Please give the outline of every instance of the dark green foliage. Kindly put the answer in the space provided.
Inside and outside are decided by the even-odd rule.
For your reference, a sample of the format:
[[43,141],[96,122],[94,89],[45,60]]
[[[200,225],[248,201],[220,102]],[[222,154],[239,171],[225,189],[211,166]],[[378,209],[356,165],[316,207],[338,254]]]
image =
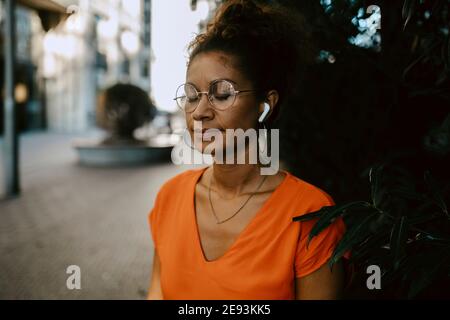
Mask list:
[[[274,2],[283,4],[299,11],[310,22],[318,50],[325,50],[336,58],[332,63],[321,62],[307,68],[298,78],[296,93],[283,106],[275,126],[280,128],[281,156],[284,163],[293,173],[329,192],[338,204],[295,220],[318,219],[309,236],[314,237],[339,216],[343,217],[348,231],[336,248],[330,264],[334,263],[350,248],[356,272],[354,281],[346,296],[353,298],[411,298],[450,297],[450,216],[448,210],[450,195],[450,24],[450,0],[365,1],[361,0],[333,0],[330,5],[322,5],[320,0],[312,1],[278,0]],[[360,10],[374,4],[381,8],[381,49],[361,48],[350,44],[348,39],[359,32],[351,20]],[[366,267],[372,264],[380,265],[382,272],[382,290],[370,292],[366,287]]]
[[[450,270],[450,221],[447,209],[447,205],[440,190],[442,186],[427,171],[421,184],[411,184],[411,176],[400,168],[388,164],[375,167],[370,170],[373,175],[371,179],[372,193],[371,200],[324,207],[320,210],[295,218],[298,221],[318,219],[310,234],[310,238],[314,237],[324,229],[337,217],[342,216],[347,226],[347,231],[337,246],[330,261],[330,266],[340,259],[347,250],[352,250],[351,260],[357,267],[362,273],[368,265],[378,264],[383,272],[382,283],[387,292],[396,298],[415,297],[425,288],[436,281],[440,281],[439,277],[447,277]],[[389,290],[398,287],[403,289],[393,293]]]
[[[330,265],[334,263],[350,248],[352,252],[352,261],[356,271],[353,282],[346,295],[351,298],[450,298],[450,227],[448,207],[450,190],[450,0],[373,0],[331,0],[329,4],[319,0],[308,1],[288,0],[258,0],[262,3],[281,4],[299,12],[305,17],[318,57],[324,52],[333,57],[304,67],[298,76],[293,95],[287,98],[282,105],[278,118],[272,127],[280,129],[280,157],[286,167],[297,176],[326,190],[338,205],[325,208],[293,220],[318,219],[309,237],[315,236],[341,215],[347,225],[347,232],[335,249]],[[352,20],[363,9],[363,19],[368,16],[367,7],[376,4],[381,10],[380,49],[357,47],[348,41],[360,32]],[[369,291],[366,286],[366,267],[372,264],[380,265],[382,272],[382,290]]]

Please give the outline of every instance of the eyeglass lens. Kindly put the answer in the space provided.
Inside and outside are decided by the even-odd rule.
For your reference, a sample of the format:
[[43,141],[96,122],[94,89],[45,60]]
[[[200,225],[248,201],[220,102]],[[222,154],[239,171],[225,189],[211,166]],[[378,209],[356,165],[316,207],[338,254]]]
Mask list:
[[[235,90],[232,84],[228,81],[224,80],[220,80],[215,82],[210,85],[208,93],[208,98],[210,102],[215,108],[220,110],[224,110],[230,107],[234,102],[236,94]],[[201,98],[201,94],[199,94],[196,88],[191,84],[187,83],[180,86],[177,91],[176,96],[176,100],[179,107],[187,112],[192,111],[197,107]]]

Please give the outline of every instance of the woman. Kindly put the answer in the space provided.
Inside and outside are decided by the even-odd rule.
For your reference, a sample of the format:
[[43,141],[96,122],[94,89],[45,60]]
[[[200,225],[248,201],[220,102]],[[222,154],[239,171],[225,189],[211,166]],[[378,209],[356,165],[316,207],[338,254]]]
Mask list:
[[[324,191],[283,170],[271,175],[261,175],[262,162],[228,163],[215,161],[212,166],[186,171],[172,178],[161,187],[149,216],[149,221],[155,247],[153,269],[148,299],[335,299],[339,297],[343,284],[343,262],[337,263],[331,271],[326,263],[345,229],[342,220],[337,220],[307,245],[308,234],[315,222],[293,222],[291,218],[334,204],[332,198]],[[200,123],[203,129],[216,129],[225,137],[225,129],[240,129],[247,130],[270,124],[281,109],[282,104],[288,96],[297,71],[299,57],[308,55],[308,46],[299,46],[296,27],[303,25],[300,20],[280,8],[260,6],[250,1],[228,1],[220,8],[204,34],[198,35],[190,46],[190,54],[185,83],[178,88],[176,101],[185,113],[190,136],[200,134],[200,139],[194,146],[203,153],[211,142],[202,133],[194,132],[194,123]],[[244,152],[247,156],[252,145],[245,145]],[[229,141],[225,139],[224,151],[229,150]]]

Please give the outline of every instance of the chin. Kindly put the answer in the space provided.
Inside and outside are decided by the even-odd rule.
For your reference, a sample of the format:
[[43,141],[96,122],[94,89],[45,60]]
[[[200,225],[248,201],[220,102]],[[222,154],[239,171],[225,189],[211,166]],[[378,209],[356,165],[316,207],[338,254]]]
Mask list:
[[[195,148],[196,150],[205,155],[210,155],[214,157],[215,155],[215,151],[216,149],[211,144],[215,143],[213,142],[208,141],[205,141],[201,142],[201,145],[196,145]],[[225,150],[222,151],[223,156],[225,156]]]

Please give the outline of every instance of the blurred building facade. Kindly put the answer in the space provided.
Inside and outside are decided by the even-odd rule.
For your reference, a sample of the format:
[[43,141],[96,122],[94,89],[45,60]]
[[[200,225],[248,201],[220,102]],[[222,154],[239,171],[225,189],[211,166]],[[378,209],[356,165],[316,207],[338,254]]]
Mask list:
[[[151,95],[150,69],[152,56],[151,49],[151,0],[57,0],[72,13],[67,19],[46,33],[37,13],[20,5],[16,6],[16,28],[17,32],[16,51],[17,65],[15,73],[16,83],[17,126],[20,132],[37,129],[46,129],[62,132],[80,132],[95,126],[96,103],[99,95],[103,89],[118,82],[129,83],[139,86]],[[0,128],[3,132],[3,115],[0,114],[1,121]],[[0,1],[0,18],[4,14]],[[0,82],[3,88],[3,71]],[[0,29],[3,28],[1,19]],[[2,43],[0,36],[0,48]]]
[[[184,19],[193,19],[196,32],[203,30],[221,0],[178,0],[170,4],[171,11],[162,17],[152,21],[152,0],[53,0],[64,6],[71,14],[66,20],[49,30],[44,28],[37,12],[25,8],[18,4],[16,8],[17,42],[16,102],[18,110],[18,127],[21,132],[37,129],[47,129],[60,132],[80,132],[95,126],[97,99],[102,90],[118,82],[134,84],[146,91],[153,98],[151,72],[154,52],[155,46],[161,46],[161,42],[176,42],[183,46],[193,37],[181,40],[177,36],[187,30],[179,30]],[[170,67],[160,63],[167,56],[170,46],[158,51],[159,66],[158,70],[153,66],[155,77],[153,87],[164,79],[164,86],[172,90],[167,96],[172,96],[173,87],[179,83],[174,80],[174,69],[183,71],[184,65],[175,64],[170,55]],[[170,111],[172,98],[156,101],[160,110]],[[158,19],[157,28],[153,26],[159,39],[158,44],[152,40],[152,24]],[[162,3],[153,3],[153,14],[162,14],[161,10],[154,10],[162,7]],[[176,31],[171,33],[167,31],[168,25]],[[157,89],[159,93],[162,89],[160,85]],[[0,119],[0,128],[4,119]],[[161,23],[161,18],[168,22]],[[0,15],[2,10],[0,0]]]
[[[32,37],[32,30],[37,27],[42,29],[41,24],[37,15],[34,16],[32,11],[22,6],[17,6],[16,11],[16,34],[17,34],[15,46],[16,59],[15,74],[15,97],[17,112],[17,126],[18,130],[23,131],[29,129],[41,128],[44,124],[43,114],[41,109],[40,100],[39,84],[36,78],[37,66],[33,60],[31,47]],[[5,43],[4,34],[5,10],[3,6],[3,1],[0,1],[0,86],[1,90],[0,99],[0,135],[3,135],[4,117],[4,110],[3,106],[4,100],[4,89],[5,85],[4,74],[4,65],[5,61],[4,54],[4,47]]]
[[151,8],[151,0],[81,0],[65,2],[73,13],[66,21],[43,36],[38,30],[33,38],[33,47],[36,48],[34,58],[38,65],[39,77],[42,81],[45,93],[45,98],[47,126],[50,130],[69,132],[79,132],[95,126],[96,103],[100,92],[107,87],[118,82],[130,83],[139,86],[150,94],[151,36],[150,26]]

